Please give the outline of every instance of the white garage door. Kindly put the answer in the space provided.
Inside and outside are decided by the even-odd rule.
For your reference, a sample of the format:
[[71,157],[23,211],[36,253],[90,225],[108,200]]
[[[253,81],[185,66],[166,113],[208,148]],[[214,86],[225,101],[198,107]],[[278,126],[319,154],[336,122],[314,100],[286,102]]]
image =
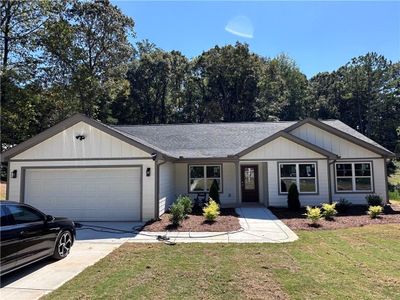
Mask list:
[[25,182],[24,201],[48,214],[55,216],[65,216],[77,221],[136,221],[140,220],[141,202],[141,175],[140,168],[136,167],[134,168],[80,168],[26,169],[25,174]]

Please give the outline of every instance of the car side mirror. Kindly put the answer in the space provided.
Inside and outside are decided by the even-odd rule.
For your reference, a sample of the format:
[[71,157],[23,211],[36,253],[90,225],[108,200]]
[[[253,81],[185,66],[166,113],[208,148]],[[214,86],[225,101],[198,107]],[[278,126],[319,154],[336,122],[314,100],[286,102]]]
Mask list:
[[46,215],[46,222],[50,222],[54,221],[54,217],[50,215]]

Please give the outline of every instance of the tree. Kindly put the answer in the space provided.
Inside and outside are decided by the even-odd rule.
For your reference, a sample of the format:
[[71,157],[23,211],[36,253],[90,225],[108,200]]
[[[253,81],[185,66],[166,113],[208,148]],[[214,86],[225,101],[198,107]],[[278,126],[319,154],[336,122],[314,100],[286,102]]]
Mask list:
[[209,192],[209,198],[210,198],[216,202],[218,204],[220,204],[219,193],[219,188],[217,180],[214,179],[211,185]]
[[205,94],[203,98],[204,105],[213,107],[212,114],[204,121],[223,121],[227,122],[238,121],[251,121],[255,119],[256,115],[256,99],[258,92],[257,86],[259,74],[259,57],[250,52],[247,44],[236,43],[235,46],[230,45],[222,47],[217,46],[203,53],[198,57],[192,71],[195,76],[202,82]]
[[133,48],[127,38],[133,35],[134,20],[122,14],[119,8],[111,4],[108,0],[98,1],[84,1],[72,0],[67,2],[56,19],[46,23],[44,34],[40,37],[47,60],[43,70],[45,75],[41,80],[54,90],[58,87],[62,89],[70,89],[71,93],[65,101],[75,102],[72,112],[79,111],[104,121],[108,119],[111,104],[127,87],[124,77],[133,54]]
[[297,211],[299,210],[301,206],[299,198],[299,194],[297,186],[295,183],[292,183],[289,188],[288,193],[288,197],[287,201],[288,203],[288,207],[290,210]]

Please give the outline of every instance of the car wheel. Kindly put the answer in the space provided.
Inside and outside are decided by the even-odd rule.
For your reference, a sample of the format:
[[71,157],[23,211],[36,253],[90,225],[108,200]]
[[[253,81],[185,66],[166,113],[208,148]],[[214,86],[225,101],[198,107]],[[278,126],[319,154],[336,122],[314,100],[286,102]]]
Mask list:
[[56,244],[53,256],[54,258],[59,260],[65,258],[69,253],[73,243],[72,236],[70,232],[68,231],[62,231],[60,235],[56,242]]

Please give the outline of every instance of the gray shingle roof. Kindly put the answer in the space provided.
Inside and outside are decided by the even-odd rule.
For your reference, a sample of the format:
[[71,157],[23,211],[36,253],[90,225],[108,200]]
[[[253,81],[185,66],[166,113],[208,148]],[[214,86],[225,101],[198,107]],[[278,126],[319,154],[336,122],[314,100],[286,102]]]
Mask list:
[[[298,122],[296,121],[290,121],[286,122],[262,122],[240,123],[218,123],[196,124],[152,125],[112,126],[112,128],[125,135],[151,146],[156,149],[161,149],[166,155],[177,158],[181,157],[188,158],[192,158],[227,157],[238,153],[267,138],[274,134],[287,128]],[[385,149],[375,142],[338,120],[327,120],[322,122],[380,148]]]

